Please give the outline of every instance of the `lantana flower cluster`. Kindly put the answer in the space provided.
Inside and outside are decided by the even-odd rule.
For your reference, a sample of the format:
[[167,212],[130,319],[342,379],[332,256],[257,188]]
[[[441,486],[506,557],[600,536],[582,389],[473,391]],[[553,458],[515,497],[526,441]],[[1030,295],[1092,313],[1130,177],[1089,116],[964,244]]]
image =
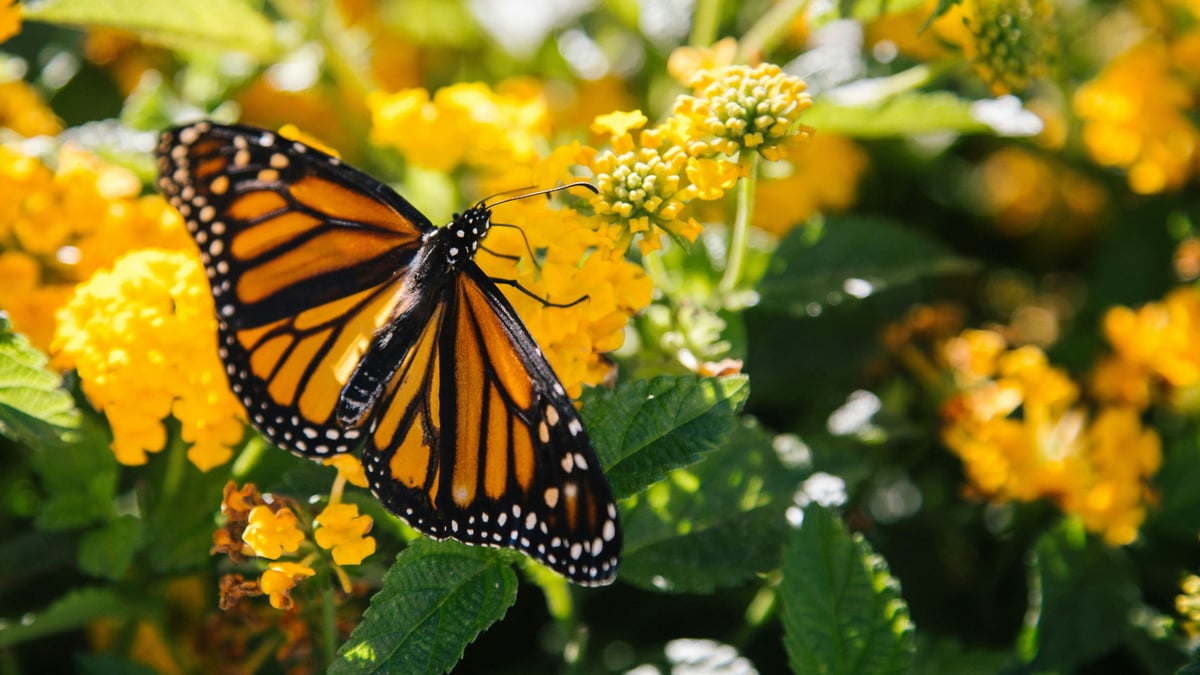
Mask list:
[[1139,308],[1115,307],[1106,312],[1103,324],[1104,333],[1113,350],[1096,365],[1092,379],[1092,392],[1099,400],[1142,410],[1154,404],[1163,403],[1180,412],[1194,412],[1200,409],[1200,292],[1190,286],[1171,291],[1162,301],[1147,303]]
[[944,406],[943,442],[962,459],[972,489],[982,497],[999,502],[1045,500],[1055,503],[1063,512],[1078,517],[1089,531],[1098,533],[1112,546],[1133,542],[1154,495],[1148,483],[1162,462],[1160,439],[1154,430],[1142,426],[1138,410],[1128,406],[1104,406],[1093,414],[1081,401],[1079,388],[1063,370],[1050,365],[1041,349],[1031,346],[1010,349],[998,333],[970,329],[945,343],[943,355],[955,378],[957,391]]
[[1196,94],[1185,78],[1188,64],[1198,65],[1196,58],[1184,58],[1170,46],[1156,39],[1150,39],[1135,46],[1111,61],[1097,77],[1081,86],[1074,95],[1073,104],[1076,113],[1083,122],[1082,138],[1092,158],[1101,165],[1126,170],[1129,188],[1139,194],[1152,194],[1180,188],[1194,174],[1200,145],[1200,132],[1190,117]]
[[255,558],[267,561],[258,581],[248,581],[240,574],[229,574],[221,582],[223,608],[233,607],[244,596],[268,595],[271,606],[281,610],[292,609],[294,602],[291,592],[300,582],[316,575],[318,570],[328,566],[339,579],[344,591],[351,592],[349,580],[341,567],[359,565],[376,550],[376,540],[368,534],[374,523],[369,515],[359,514],[357,505],[340,502],[342,486],[347,482],[364,488],[367,484],[361,465],[352,455],[341,455],[326,462],[339,470],[328,504],[315,517],[293,500],[281,497],[261,494],[252,482],[238,487],[232,480],[226,484],[221,507],[226,523],[214,533],[212,553],[228,555],[233,562],[242,563]]
[[111,264],[131,249],[153,247],[188,251],[192,247],[178,213],[160,196],[141,196],[142,183],[131,170],[105,163],[92,154],[66,144],[57,155],[53,168],[37,159],[0,145],[0,205],[0,303],[10,314],[18,330],[28,335],[34,345],[48,350],[55,328],[54,312],[69,299],[76,284]]
[[58,328],[53,347],[58,365],[78,371],[84,393],[96,409],[105,413],[113,434],[112,447],[118,461],[129,466],[147,463],[147,454],[161,451],[168,442],[164,419],[172,415],[180,422],[182,439],[191,444],[187,457],[204,472],[229,461],[244,432],[244,412],[229,388],[216,348],[216,322],[207,278],[195,254],[147,248],[120,258],[111,270],[98,272],[76,288],[71,299],[58,313]]

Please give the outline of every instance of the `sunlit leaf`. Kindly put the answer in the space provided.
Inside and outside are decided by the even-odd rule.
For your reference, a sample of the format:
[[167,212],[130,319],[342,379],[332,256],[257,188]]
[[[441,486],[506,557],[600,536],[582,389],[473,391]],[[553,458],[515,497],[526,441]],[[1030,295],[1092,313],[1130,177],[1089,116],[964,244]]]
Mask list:
[[363,619],[339,651],[338,658],[330,668],[331,673],[438,673],[449,671],[479,633],[503,617],[516,598],[517,579],[511,565],[497,551],[468,546],[452,541],[438,542],[419,538],[405,550],[384,577],[383,586],[373,597]]
[[718,447],[722,440],[734,427],[737,415],[749,393],[748,379],[743,376],[715,378],[661,376],[650,380],[640,380],[623,385],[612,391],[593,389],[585,394],[582,416],[602,462],[615,497],[619,499],[634,494],[666,476],[670,470],[690,464]]
[[25,20],[81,26],[102,26],[130,31],[148,42],[172,48],[220,51],[239,51],[263,58],[273,55],[277,50],[274,27],[268,19],[248,3],[237,0],[173,0],[169,3],[150,0],[38,0],[24,3],[22,15]]

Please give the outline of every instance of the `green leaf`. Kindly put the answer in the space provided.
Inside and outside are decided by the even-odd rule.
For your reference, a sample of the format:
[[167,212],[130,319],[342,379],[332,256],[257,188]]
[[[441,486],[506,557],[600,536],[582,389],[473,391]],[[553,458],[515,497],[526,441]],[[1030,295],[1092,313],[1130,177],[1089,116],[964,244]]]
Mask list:
[[[860,138],[904,137],[939,132],[979,133],[992,131],[990,127],[976,118],[971,111],[972,102],[947,92],[929,92],[908,91],[868,104],[840,105],[827,99],[818,99],[811,108],[804,113],[802,121],[824,133],[844,135]],[[855,84],[870,94],[868,81]],[[893,87],[892,83],[878,82],[880,88]]]
[[16,644],[44,636],[80,628],[101,618],[110,617],[124,617],[144,614],[146,610],[135,598],[125,596],[112,589],[103,587],[93,587],[73,591],[62,597],[40,612],[32,612],[19,617],[7,617],[0,620],[0,648],[9,647]]
[[439,673],[448,671],[461,659],[466,647],[486,628],[503,617],[516,598],[517,578],[506,557],[490,549],[471,547],[452,541],[438,542],[421,538],[411,543],[384,577],[383,586],[374,596],[360,623],[340,650],[329,673]]
[[1121,644],[1130,631],[1129,617],[1141,601],[1134,568],[1122,550],[1110,548],[1094,537],[1089,537],[1078,524],[1067,521],[1041,537],[1034,550],[1035,556],[1030,569],[1030,607],[1021,641],[1028,646],[1034,670],[1068,672]]
[[799,479],[780,465],[768,435],[748,421],[735,430],[723,446],[689,468],[676,470],[666,479],[626,502],[622,515],[624,538],[621,580],[644,587],[679,592],[710,592],[719,587],[736,585],[777,566],[786,527],[784,514]]
[[238,0],[175,0],[168,2],[153,0],[43,0],[24,3],[22,13],[24,20],[80,26],[118,28],[134,33],[147,42],[175,49],[193,49],[203,51],[237,51],[266,60],[277,52],[274,26],[267,18],[248,3]]
[[821,506],[812,504],[805,508],[801,527],[790,532],[784,549],[780,590],[786,647],[793,672],[848,673],[862,674],[903,672],[911,666],[914,650],[914,633],[906,604],[900,595],[897,581],[891,576],[884,561],[874,553],[860,535],[851,536],[838,518]]
[[118,517],[102,527],[87,532],[80,541],[78,553],[79,568],[84,572],[93,576],[114,579],[120,578],[128,568],[135,554],[141,547],[143,539],[143,530],[142,521],[135,516],[127,514]]
[[749,382],[746,377],[704,378],[687,375],[683,376],[662,376],[649,380],[639,380],[622,385],[611,391],[595,389],[585,392],[582,415],[616,498],[620,499],[634,494],[665,477],[673,469],[689,465],[718,446],[736,424],[737,416],[749,393]]
[[65,530],[83,526],[112,517],[118,477],[118,466],[107,440],[99,430],[87,425],[77,441],[59,446],[39,449],[32,456],[32,465],[48,495],[35,519],[35,527],[46,530]]
[[55,446],[70,438],[72,432],[79,428],[81,417],[69,393],[61,387],[61,376],[46,367],[47,357],[30,345],[25,337],[14,332],[10,320],[0,311],[0,434],[34,448]]
[[926,277],[968,273],[975,269],[976,263],[958,256],[946,245],[893,222],[877,219],[851,217],[828,220],[823,237],[814,245],[808,241],[802,228],[793,231],[781,244],[775,255],[768,272],[759,285],[762,306],[799,316],[811,315],[812,307],[872,294]]

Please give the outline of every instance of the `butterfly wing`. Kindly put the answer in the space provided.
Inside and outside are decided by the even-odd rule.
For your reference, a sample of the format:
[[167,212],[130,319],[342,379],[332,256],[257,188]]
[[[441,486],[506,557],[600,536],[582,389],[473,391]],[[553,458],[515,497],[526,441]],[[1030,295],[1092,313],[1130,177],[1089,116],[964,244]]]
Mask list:
[[439,302],[428,317],[378,403],[362,458],[373,491],[389,509],[434,538],[451,537],[468,543],[520,549],[578,584],[593,585],[609,584],[616,575],[621,539],[616,510],[598,460],[576,410],[543,355],[503,295],[476,265],[470,262],[442,289]]
[[302,456],[319,457],[350,450],[360,439],[360,430],[339,426],[334,413],[342,390],[377,329],[391,320],[406,297],[400,290],[407,272],[432,224],[389,187],[313,148],[260,129],[202,123],[163,132],[158,149],[159,188],[183,217],[198,247],[211,284],[219,323],[219,349],[234,392],[240,397],[252,422],[273,442]]

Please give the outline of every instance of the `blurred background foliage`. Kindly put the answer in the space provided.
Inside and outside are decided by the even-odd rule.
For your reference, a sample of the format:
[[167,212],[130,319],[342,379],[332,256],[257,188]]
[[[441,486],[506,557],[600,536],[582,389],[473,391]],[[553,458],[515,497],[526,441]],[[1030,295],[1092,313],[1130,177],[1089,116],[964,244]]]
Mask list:
[[[457,636],[434,641],[425,668],[481,672],[1173,672],[1191,661],[1200,620],[1200,312],[1196,174],[1200,167],[1200,5],[1191,0],[923,0],[826,2],[786,0],[328,0],[0,0],[0,306],[7,315],[0,342],[0,672],[291,672],[364,669],[345,642],[357,626],[403,626],[417,636],[430,625],[382,592],[364,620],[372,593],[401,584],[434,551],[458,561],[437,587]],[[157,129],[202,118],[299,129],[392,185],[439,224],[496,186],[484,170],[431,168],[412,143],[432,156],[465,138],[422,137],[380,120],[377,96],[485,82],[487,103],[509,95],[540,110],[531,155],[544,162],[555,147],[604,147],[596,116],[639,109],[652,123],[672,117],[693,73],[765,61],[804,81],[814,104],[799,119],[815,133],[781,157],[750,161],[742,149],[740,187],[687,208],[704,229],[628,254],[653,283],[654,296],[625,330],[623,347],[593,365],[581,409],[621,502],[627,553],[616,586],[574,590],[536,567],[500,553],[419,543],[361,489],[343,496],[373,519],[380,550],[349,573],[329,562],[321,582],[300,583],[286,612],[255,596],[218,610],[218,579],[234,570],[257,576],[265,568],[210,555],[227,480],[299,500],[330,494],[333,471],[267,448],[258,437],[214,441],[237,450],[235,461],[202,471],[184,458],[195,432],[177,407],[152,414],[158,453],[139,467],[117,464],[123,430],[91,395],[82,369],[63,372],[60,317],[79,286],[139,248],[188,249],[177,218],[151,188]],[[476,147],[518,134],[497,125]],[[411,672],[401,656],[382,669]]]

